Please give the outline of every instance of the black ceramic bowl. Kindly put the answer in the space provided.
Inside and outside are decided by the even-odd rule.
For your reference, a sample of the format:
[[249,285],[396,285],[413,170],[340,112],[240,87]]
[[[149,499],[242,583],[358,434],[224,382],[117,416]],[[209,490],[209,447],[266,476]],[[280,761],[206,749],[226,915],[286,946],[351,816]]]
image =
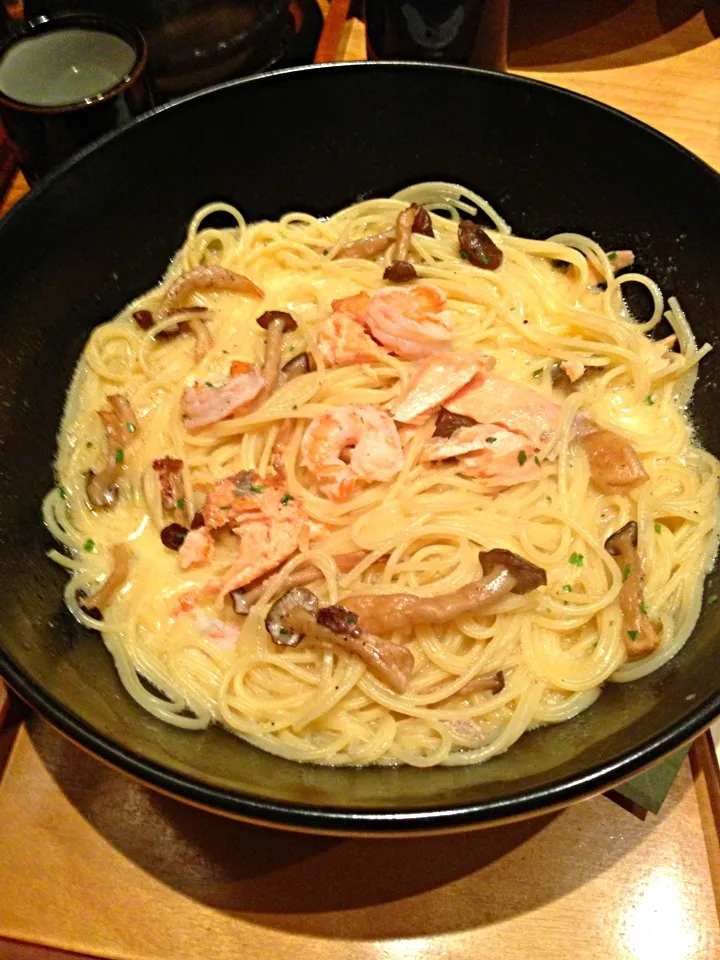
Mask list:
[[[0,586],[0,669],[15,689],[58,728],[98,756],[163,791],[223,813],[297,829],[374,834],[461,828],[531,814],[604,790],[691,738],[720,712],[720,678],[716,667],[720,632],[717,607],[705,606],[694,635],[673,662],[641,682],[609,686],[595,706],[568,723],[530,733],[506,754],[478,767],[447,769],[334,769],[297,765],[258,751],[217,727],[197,734],[168,727],[142,711],[124,692],[102,642],[70,619],[60,599],[65,575],[44,556],[50,543],[40,521],[40,501],[52,481],[51,467],[62,400],[88,331],[158,280],[197,206],[216,198],[236,203],[251,221],[299,208],[322,216],[364,196],[388,194],[412,182],[437,178],[467,183],[494,202],[518,232],[538,237],[569,228],[593,236],[607,248],[632,247],[644,269],[683,302],[700,341],[716,339],[720,304],[720,178],[696,158],[658,133],[610,109],[558,89],[525,80],[455,68],[374,63],[300,69],[233,83],[164,108],[107,139],[45,181],[0,224]],[[693,405],[699,439],[717,455],[718,359],[706,358]],[[708,580],[709,592],[720,592],[716,571]]]

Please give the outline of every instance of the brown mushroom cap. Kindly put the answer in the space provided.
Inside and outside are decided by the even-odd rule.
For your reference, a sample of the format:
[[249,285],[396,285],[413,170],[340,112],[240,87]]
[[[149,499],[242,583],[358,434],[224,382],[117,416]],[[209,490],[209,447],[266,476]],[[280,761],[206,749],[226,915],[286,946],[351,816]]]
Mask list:
[[303,352],[293,357],[282,366],[278,379],[278,386],[281,386],[293,379],[308,373],[314,369],[314,363],[311,356],[307,352]]
[[607,538],[604,545],[606,550],[613,556],[621,556],[628,547],[637,548],[638,542],[638,524],[634,521],[630,521]]
[[434,232],[432,226],[431,216],[425,208],[417,204],[412,204],[411,207],[415,214],[412,226],[412,232],[418,234],[430,237],[434,237]]
[[383,279],[398,283],[406,282],[417,277],[417,273],[414,266],[410,262],[403,260],[394,260],[390,265],[385,268],[383,275]]
[[143,330],[149,330],[155,323],[154,317],[151,311],[146,309],[136,310],[132,315],[132,318],[137,325]]
[[459,414],[455,414],[443,407],[441,407],[437,417],[435,428],[432,437],[447,438],[451,437],[459,428],[466,427],[475,426],[477,421],[469,417]]
[[489,574],[494,567],[500,566],[506,568],[517,581],[512,591],[517,594],[525,594],[547,583],[547,576],[545,570],[506,549],[498,548],[479,552],[479,557],[484,573]]
[[482,269],[493,270],[498,269],[503,261],[503,254],[501,250],[483,228],[471,221],[461,220],[458,226],[458,239],[461,252],[466,256],[470,263]]
[[282,322],[283,332],[289,332],[297,329],[297,324],[291,314],[285,311],[275,310],[270,310],[264,312],[256,321],[262,328],[268,330],[271,324]]
[[318,598],[308,589],[301,587],[296,587],[289,590],[271,605],[265,620],[266,629],[275,643],[282,646],[296,646],[303,638],[304,634],[290,630],[284,625],[284,619],[290,612],[298,607],[314,616],[318,610],[319,604]]

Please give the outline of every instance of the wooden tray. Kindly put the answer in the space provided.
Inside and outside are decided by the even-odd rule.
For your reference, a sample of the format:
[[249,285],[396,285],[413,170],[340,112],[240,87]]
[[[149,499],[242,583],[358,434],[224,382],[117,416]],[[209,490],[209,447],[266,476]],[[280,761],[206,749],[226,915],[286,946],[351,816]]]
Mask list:
[[[606,960],[697,960],[720,956],[720,933],[712,885],[717,873],[718,843],[701,796],[702,770],[694,774],[686,761],[659,817],[639,821],[604,796],[516,825],[442,838],[361,841],[290,834],[228,821],[159,796],[84,754],[36,718],[20,729],[0,790],[0,935],[95,956],[139,960],[307,960],[409,960],[413,958],[453,960],[555,960],[559,957]],[[14,944],[0,941],[0,960],[24,960]]]

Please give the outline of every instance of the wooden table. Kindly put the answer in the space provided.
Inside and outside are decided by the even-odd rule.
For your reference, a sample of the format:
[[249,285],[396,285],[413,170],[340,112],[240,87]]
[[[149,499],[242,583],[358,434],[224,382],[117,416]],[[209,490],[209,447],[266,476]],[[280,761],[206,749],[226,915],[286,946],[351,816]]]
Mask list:
[[[98,956],[152,960],[336,960],[486,960],[557,960],[709,960],[720,955],[720,844],[720,794],[714,748],[707,733],[697,741],[659,816],[640,821],[603,797],[533,821],[459,837],[393,841],[347,841],[290,835],[227,822],[160,797],[106,768],[68,744],[36,718],[20,729],[0,787],[0,935],[17,940],[0,939],[0,960],[62,960],[66,955],[37,944]],[[596,97],[659,128],[720,169],[720,50],[718,5],[653,0],[534,3],[515,0],[510,63],[513,70]],[[344,59],[364,59],[364,30],[358,21],[347,22],[339,51]],[[0,213],[26,190],[19,177]]]

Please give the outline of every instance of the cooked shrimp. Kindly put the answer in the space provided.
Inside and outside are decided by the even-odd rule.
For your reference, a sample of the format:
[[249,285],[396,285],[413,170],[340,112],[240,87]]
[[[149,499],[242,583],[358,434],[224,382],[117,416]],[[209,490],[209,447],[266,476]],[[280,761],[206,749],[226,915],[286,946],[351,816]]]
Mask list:
[[501,426],[528,439],[538,449],[551,441],[556,433],[560,417],[560,406],[539,392],[516,382],[497,377],[488,376],[474,379],[443,404],[453,413],[469,417],[481,424]]
[[380,482],[389,480],[401,470],[403,463],[402,447],[396,426],[389,416],[369,406],[356,405],[338,408],[312,420],[305,432],[301,445],[301,464],[315,476],[323,493],[332,500],[343,502],[351,497],[359,480]]
[[390,351],[405,359],[412,360],[424,358],[446,346],[451,339],[450,322],[445,310],[446,298],[438,288],[427,284],[419,284],[402,290],[394,288],[380,290],[371,297],[364,291],[354,296],[334,301],[332,306],[335,313],[348,314],[359,323],[368,328],[373,338]]
[[184,391],[181,404],[186,430],[193,431],[218,422],[233,414],[252,401],[262,390],[265,382],[257,370],[249,364],[235,361],[232,366],[230,379],[223,386],[217,387],[207,385],[201,386],[196,383]]
[[468,355],[458,355],[445,351],[441,353],[435,353],[419,364],[414,375],[405,389],[392,403],[391,412],[394,419],[407,424],[422,425],[437,408],[460,389],[476,377],[482,382],[495,363],[495,359],[479,353]]
[[397,289],[381,290],[373,297],[365,315],[365,321],[373,337],[384,346],[404,359],[413,360],[424,358],[446,346],[452,337],[449,318],[444,310],[446,302],[444,294],[436,288],[428,285],[418,285],[403,290]]
[[494,485],[505,487],[537,479],[541,474],[539,463],[535,458],[533,445],[526,438],[496,425],[479,425],[459,428],[449,438],[435,437],[426,442],[421,455],[422,461],[433,461],[459,457],[459,473],[469,477],[492,480]]
[[388,353],[370,337],[363,326],[347,312],[334,313],[315,328],[316,343],[321,354],[329,366],[343,366],[369,362],[387,357]]

